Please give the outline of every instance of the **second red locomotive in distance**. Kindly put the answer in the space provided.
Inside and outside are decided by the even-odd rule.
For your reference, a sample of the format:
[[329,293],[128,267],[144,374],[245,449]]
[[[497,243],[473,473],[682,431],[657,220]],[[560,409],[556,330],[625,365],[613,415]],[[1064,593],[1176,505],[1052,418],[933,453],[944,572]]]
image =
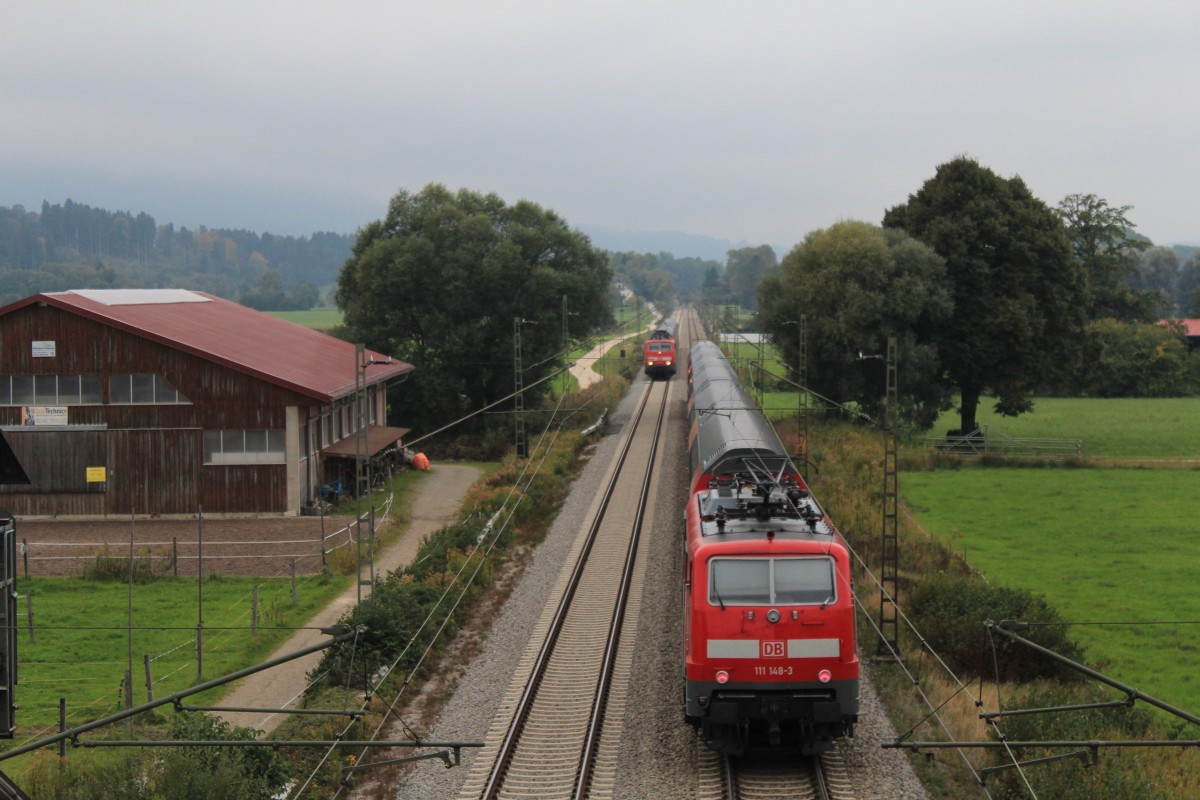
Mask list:
[[677,370],[677,321],[670,317],[664,317],[658,324],[655,331],[651,333],[644,345],[644,362],[646,374],[652,378],[673,376]]

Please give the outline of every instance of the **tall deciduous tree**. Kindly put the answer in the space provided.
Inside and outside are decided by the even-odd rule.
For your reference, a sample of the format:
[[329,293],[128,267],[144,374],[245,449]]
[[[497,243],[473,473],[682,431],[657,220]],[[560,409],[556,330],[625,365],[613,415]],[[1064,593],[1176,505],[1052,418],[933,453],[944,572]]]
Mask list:
[[392,416],[417,430],[435,427],[512,393],[514,385],[514,319],[521,319],[523,382],[527,387],[562,362],[563,297],[567,297],[569,331],[576,333],[590,330],[608,319],[607,290],[610,274],[604,254],[557,215],[527,200],[508,205],[496,195],[463,190],[454,193],[433,183],[414,195],[402,190],[391,201],[386,218],[365,225],[339,277],[336,298],[352,336],[371,347],[413,363],[418,368],[392,399]]
[[880,413],[886,390],[885,363],[878,358],[860,359],[859,354],[884,355],[888,337],[897,337],[901,367],[898,383],[902,420],[925,431],[950,404],[933,338],[937,327],[952,314],[952,302],[946,282],[944,262],[932,249],[898,230],[886,230],[865,222],[847,221],[811,233],[758,286],[759,317],[763,330],[769,333],[789,365],[797,364],[799,314],[806,315],[808,388],[840,401],[854,400],[870,414]]
[[1151,307],[1154,313],[1151,319],[1156,319],[1163,316],[1174,316],[1176,305],[1182,305],[1178,282],[1182,278],[1179,255],[1171,247],[1147,247],[1140,255],[1137,266],[1137,273],[1133,281],[1133,286],[1152,300]]
[[757,247],[751,247],[729,250],[727,254],[726,276],[734,301],[744,308],[751,309],[756,308],[757,287],[763,277],[776,267],[778,262],[774,251],[768,244]]
[[1074,255],[1082,267],[1086,285],[1085,311],[1089,320],[1109,318],[1125,321],[1151,321],[1154,317],[1155,295],[1136,289],[1139,254],[1149,246],[1149,242],[1131,235],[1135,225],[1126,217],[1132,206],[1111,207],[1107,201],[1092,194],[1072,194],[1060,201],[1057,210],[1066,225]]
[[1032,194],[1020,178],[1002,178],[968,157],[958,157],[937,167],[936,174],[904,203],[886,211],[883,225],[904,230],[929,245],[946,260],[948,284],[954,299],[954,314],[938,331],[939,352],[949,380],[959,390],[962,431],[975,431],[978,402],[985,391],[997,396],[996,411],[1010,417],[1032,409],[1032,392],[1040,382],[1072,370],[1080,354],[1086,285],[1079,262],[1074,258],[1062,218]]
[[1175,303],[1179,314],[1185,317],[1195,317],[1200,316],[1200,250],[1196,250],[1179,268],[1175,289]]

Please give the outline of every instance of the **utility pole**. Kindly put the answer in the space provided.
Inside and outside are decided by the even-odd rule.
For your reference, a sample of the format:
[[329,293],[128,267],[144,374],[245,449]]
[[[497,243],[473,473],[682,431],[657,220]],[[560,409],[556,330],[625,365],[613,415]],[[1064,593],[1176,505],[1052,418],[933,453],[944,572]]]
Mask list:
[[898,589],[899,554],[898,541],[898,474],[896,418],[898,408],[897,365],[897,339],[889,336],[887,347],[886,370],[886,394],[884,442],[884,466],[882,536],[882,559],[879,619],[881,634],[877,655],[899,655],[897,595]]
[[521,331],[523,320],[519,317],[514,317],[513,340],[514,345],[515,405],[515,450],[517,460],[523,459],[527,456],[524,410],[524,396]]
[[807,345],[806,314],[801,314],[798,321],[789,321],[782,323],[784,326],[793,325],[797,326],[797,365],[796,370],[797,396],[797,428],[799,467],[801,476],[807,484],[809,421],[808,413],[809,397],[807,386]]
[[[364,344],[358,342],[356,346],[355,431],[355,472],[356,548],[358,603],[362,602],[362,586],[373,586],[375,582],[374,557],[374,508],[371,499],[371,477],[369,443],[369,428],[372,418],[366,371],[370,366],[392,364],[391,359],[381,360],[369,358]],[[362,536],[363,514],[360,506],[365,495],[368,504],[367,521],[368,527],[365,559],[362,553]],[[368,575],[363,577],[364,565]]]
[[[363,495],[369,491],[369,477],[367,469],[367,452],[366,370],[367,362],[364,343],[357,343],[356,347],[355,380],[355,509],[356,513],[355,532],[356,573],[357,585],[357,600],[360,605],[363,598],[363,585],[373,586],[374,579],[373,560],[368,545],[368,558],[364,559],[362,530],[363,518],[361,507]],[[367,578],[362,577],[365,564],[368,571]]]

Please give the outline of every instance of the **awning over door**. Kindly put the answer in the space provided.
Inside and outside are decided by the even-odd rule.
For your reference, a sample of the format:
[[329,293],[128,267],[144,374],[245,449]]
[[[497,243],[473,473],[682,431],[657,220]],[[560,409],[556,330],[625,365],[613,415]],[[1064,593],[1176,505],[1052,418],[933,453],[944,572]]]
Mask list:
[[[408,428],[368,425],[365,431],[365,456],[372,457],[393,446],[398,446],[403,437],[412,431]],[[332,444],[322,451],[322,455],[327,458],[355,458],[359,452],[359,437],[356,432]]]

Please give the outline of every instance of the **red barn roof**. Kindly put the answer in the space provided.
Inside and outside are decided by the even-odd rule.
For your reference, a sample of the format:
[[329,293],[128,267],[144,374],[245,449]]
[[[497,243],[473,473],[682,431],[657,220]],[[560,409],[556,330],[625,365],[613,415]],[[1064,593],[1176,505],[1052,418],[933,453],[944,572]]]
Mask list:
[[[337,338],[206,293],[174,289],[145,289],[141,290],[78,290],[38,294],[0,308],[0,316],[37,303],[59,308],[225,366],[239,372],[325,402],[353,393],[356,387],[358,361],[355,344]],[[412,365],[366,349],[365,361],[391,361],[366,367],[366,383],[374,384],[404,375],[413,369]]]
[[1182,322],[1185,328],[1185,334],[1189,337],[1200,337],[1200,319],[1181,319],[1180,322]]

